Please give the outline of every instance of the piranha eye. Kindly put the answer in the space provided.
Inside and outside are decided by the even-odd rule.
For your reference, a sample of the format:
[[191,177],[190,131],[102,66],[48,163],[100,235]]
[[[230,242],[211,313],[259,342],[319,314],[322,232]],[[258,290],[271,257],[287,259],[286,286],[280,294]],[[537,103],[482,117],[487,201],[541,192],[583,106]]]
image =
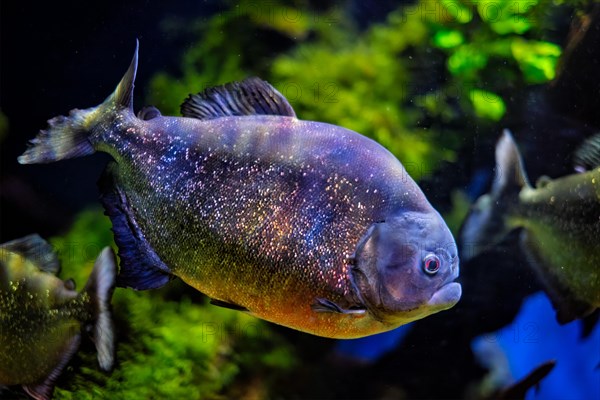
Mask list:
[[439,258],[434,254],[429,254],[424,258],[423,267],[424,272],[430,275],[433,275],[437,273],[440,268],[441,264],[441,262]]

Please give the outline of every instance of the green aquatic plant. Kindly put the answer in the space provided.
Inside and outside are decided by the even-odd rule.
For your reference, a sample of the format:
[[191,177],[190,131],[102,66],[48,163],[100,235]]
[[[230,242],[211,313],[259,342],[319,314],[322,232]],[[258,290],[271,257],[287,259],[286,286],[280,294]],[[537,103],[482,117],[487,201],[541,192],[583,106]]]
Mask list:
[[471,89],[469,93],[469,97],[471,100],[475,113],[482,118],[487,118],[498,122],[503,116],[506,110],[505,104],[501,97],[494,93],[479,89]]
[[[225,2],[226,8],[206,20],[200,19],[192,25],[192,38],[190,44],[183,53],[180,66],[181,72],[180,76],[173,76],[165,72],[159,72],[151,79],[148,102],[160,108],[166,115],[178,115],[180,103],[191,93],[196,93],[207,88],[232,81],[241,80],[251,75],[269,77],[270,65],[279,52],[284,51],[298,42],[306,40],[310,33],[327,31],[327,26],[333,22],[339,24],[342,20],[335,9],[327,9],[320,11],[308,9],[301,1],[297,2],[272,1],[265,3],[243,0],[234,2]],[[175,25],[172,29],[183,29]]]
[[[82,350],[60,380],[55,391],[55,399],[125,398],[130,399],[160,398],[165,399],[194,398],[229,399],[232,393],[243,397],[248,390],[267,391],[294,368],[296,360],[292,347],[284,338],[272,331],[269,324],[238,312],[209,305],[206,300],[180,282],[173,282],[164,289],[145,292],[116,288],[113,298],[113,312],[117,330],[117,365],[112,373],[104,373],[97,369],[94,352]],[[84,285],[98,251],[106,245],[113,245],[109,219],[97,208],[80,213],[68,234],[51,239],[62,261],[61,277],[74,279],[80,288]]]
[[553,79],[556,74],[556,68],[558,59],[561,54],[561,48],[555,44],[547,42],[530,40],[528,41],[516,38],[511,42],[511,51],[514,58],[517,61],[527,83],[544,83]]
[[[548,3],[536,0],[525,2],[514,0],[493,0],[459,1],[437,0],[438,13],[428,14],[427,19],[433,34],[432,44],[447,56],[446,66],[450,75],[448,83],[439,88],[441,94],[438,98],[446,103],[450,97],[455,97],[460,103],[463,110],[481,123],[500,121],[506,111],[506,98],[516,90],[525,89],[528,85],[545,83],[555,78],[558,59],[561,54],[560,46],[544,39],[544,27],[551,14]],[[459,96],[452,96],[443,95],[459,87],[461,88]]]

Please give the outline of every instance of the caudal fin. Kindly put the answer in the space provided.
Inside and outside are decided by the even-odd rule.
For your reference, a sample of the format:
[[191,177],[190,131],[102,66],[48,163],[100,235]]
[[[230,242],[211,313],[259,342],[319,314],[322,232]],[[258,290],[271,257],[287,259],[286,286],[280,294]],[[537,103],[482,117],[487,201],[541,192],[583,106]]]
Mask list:
[[59,160],[78,157],[91,154],[95,151],[92,144],[89,140],[88,122],[96,109],[94,108],[83,110],[75,109],[71,111],[68,117],[60,116],[53,118],[48,121],[49,127],[45,130],[41,130],[37,137],[30,141],[28,149],[18,158],[18,162],[22,164],[48,163]]
[[28,149],[18,158],[18,162],[22,164],[48,163],[60,160],[84,156],[95,152],[94,141],[92,134],[93,129],[111,113],[126,107],[132,109],[133,90],[137,67],[138,53],[138,44],[136,40],[136,47],[133,59],[126,73],[113,93],[103,103],[98,106],[86,109],[73,109],[68,116],[59,116],[48,120],[49,127],[45,130],[41,130],[37,137],[30,141]]
[[106,371],[111,370],[114,362],[114,326],[111,315],[110,304],[113,291],[115,286],[116,272],[117,272],[115,255],[110,247],[106,247],[101,252],[96,261],[90,277],[83,292],[88,293],[91,299],[94,313],[93,340],[97,349],[100,368]]
[[520,153],[512,136],[508,130],[504,131],[496,146],[496,168],[494,181],[490,193],[480,197],[472,207],[461,228],[460,236],[461,260],[466,261],[501,241],[511,229],[506,223],[506,217],[512,208],[518,201],[520,191],[529,184],[523,165]]

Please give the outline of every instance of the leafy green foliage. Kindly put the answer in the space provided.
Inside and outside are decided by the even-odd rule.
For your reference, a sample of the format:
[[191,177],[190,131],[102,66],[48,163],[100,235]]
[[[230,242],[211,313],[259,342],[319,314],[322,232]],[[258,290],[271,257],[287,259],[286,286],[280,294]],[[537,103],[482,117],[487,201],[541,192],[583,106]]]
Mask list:
[[520,39],[514,39],[511,44],[512,53],[522,71],[526,81],[529,83],[544,83],[554,78],[555,76],[558,59],[561,53],[561,48],[555,44],[539,41],[527,41]]
[[[197,398],[218,399],[230,398],[229,393],[243,394],[246,390],[256,390],[257,385],[266,390],[296,366],[295,356],[289,343],[273,332],[267,323],[242,313],[209,305],[204,299],[192,299],[189,293],[193,291],[180,282],[173,282],[164,289],[140,292],[128,289],[116,289],[113,298],[113,312],[117,328],[117,365],[112,373],[103,373],[97,367],[95,350],[90,345],[80,351],[72,365],[65,373],[55,392],[56,399],[90,399],[94,398],[137,399],[159,398],[164,399]],[[51,240],[59,254],[62,264],[61,279],[74,278],[79,288],[84,286],[96,256],[104,246],[113,245],[109,221],[98,208],[81,212],[68,234]],[[254,384],[248,387],[248,381]]]
[[450,49],[455,47],[464,43],[464,37],[462,33],[457,30],[445,29],[441,29],[435,33],[433,40],[433,44],[437,47],[444,49]]
[[531,9],[538,4],[537,0],[526,1],[504,0],[480,0],[473,2],[477,7],[477,11],[481,19],[495,32],[500,35],[504,35],[514,33],[521,35],[528,31],[532,26],[532,22],[528,15]]
[[[541,29],[548,14],[540,10],[546,10],[547,4],[536,0],[525,2],[514,0],[501,0],[451,1],[439,0],[439,4],[443,18],[439,15],[429,16],[429,24],[434,33],[432,44],[447,54],[447,68],[452,76],[451,87],[460,87],[464,89],[463,93],[468,95],[471,102],[459,101],[466,113],[471,115],[482,123],[500,121],[506,110],[502,98],[509,95],[516,88],[524,88],[528,85],[544,83],[554,78],[558,58],[561,53],[561,48],[553,43],[541,40]],[[458,33],[465,35],[458,41]],[[482,101],[493,97],[494,101]],[[448,85],[440,90],[447,91]],[[442,101],[447,100],[441,95]]]
[[579,11],[589,9],[595,4],[597,3],[597,0],[553,0],[554,5],[568,5]]
[[[334,10],[323,14],[302,7],[302,3],[292,6],[277,1],[262,3],[249,0],[244,0],[237,2],[231,2],[230,8],[219,13],[207,20],[197,23],[193,31],[196,38],[183,54],[181,65],[182,76],[177,78],[164,73],[159,73],[152,79],[149,94],[149,102],[160,108],[165,115],[178,115],[180,105],[189,93],[197,93],[207,88],[233,81],[238,81],[252,75],[268,77],[271,62],[276,55],[298,41],[305,40],[311,32],[327,31],[326,27],[334,23],[339,24],[342,19]],[[328,31],[324,35],[333,41],[337,39]],[[265,42],[277,43],[281,47],[265,46]]]
[[487,65],[488,57],[485,53],[480,52],[476,46],[465,44],[454,51],[450,56],[447,63],[449,71],[454,75],[466,78],[475,78],[477,73]]
[[496,121],[500,120],[506,111],[506,107],[501,97],[493,93],[478,89],[474,89],[470,91],[470,96],[476,115]]

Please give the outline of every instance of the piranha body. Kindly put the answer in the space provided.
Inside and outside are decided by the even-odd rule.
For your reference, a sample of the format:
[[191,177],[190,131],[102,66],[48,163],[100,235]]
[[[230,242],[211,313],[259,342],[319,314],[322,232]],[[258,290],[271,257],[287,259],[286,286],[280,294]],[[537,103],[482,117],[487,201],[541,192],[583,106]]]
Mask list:
[[79,293],[75,291],[73,280],[63,281],[55,276],[59,268],[58,260],[50,245],[36,234],[0,245],[0,385],[22,385],[25,391],[36,399],[51,399],[55,381],[79,347],[82,328],[91,327],[95,344],[98,351],[98,362],[103,371],[112,369],[114,354],[113,329],[109,305],[116,276],[116,261],[112,250],[106,248],[100,253],[85,289]]
[[267,83],[255,78],[214,88],[189,97],[182,106],[183,117],[164,117],[153,106],[134,114],[131,99],[137,63],[137,48],[133,62],[113,94],[101,105],[50,120],[50,129],[41,132],[19,161],[24,164],[49,162],[104,151],[114,157],[101,180],[102,202],[112,222],[121,261],[118,285],[140,289],[159,288],[175,275],[212,298],[213,304],[244,311],[260,318],[317,335],[340,338],[360,337],[384,331],[453,306],[459,300],[458,259],[454,240],[448,228],[397,159],[376,142],[347,129],[324,123],[299,120],[285,98]]
[[[479,198],[461,228],[461,241],[465,249],[461,252],[463,259],[499,242],[512,230],[519,230],[520,246],[556,309],[558,322],[565,323],[587,315],[600,306],[600,166],[596,165],[588,171],[552,180],[546,177],[539,179],[535,188],[530,185],[517,147],[510,133],[505,130],[496,147],[496,177],[491,192]],[[467,251],[466,245],[473,251]],[[588,160],[595,159],[589,155]]]

